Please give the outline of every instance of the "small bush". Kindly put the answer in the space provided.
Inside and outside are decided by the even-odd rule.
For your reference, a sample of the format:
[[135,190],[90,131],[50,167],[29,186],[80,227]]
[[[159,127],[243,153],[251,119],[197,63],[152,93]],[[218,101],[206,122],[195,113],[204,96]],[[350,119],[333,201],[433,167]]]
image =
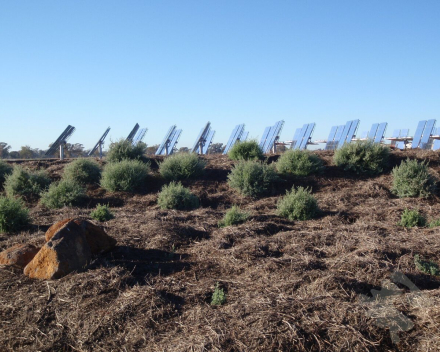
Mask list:
[[228,155],[230,159],[235,160],[263,160],[264,156],[263,152],[259,146],[258,142],[254,140],[244,141],[235,143],[233,147],[229,150]]
[[227,211],[224,217],[218,224],[219,227],[225,227],[239,224],[245,222],[249,217],[249,213],[241,211],[239,207],[235,205],[232,208]]
[[333,158],[335,165],[342,168],[346,171],[352,172],[358,174],[376,175],[382,173],[388,164],[389,156],[389,148],[385,146],[368,141],[361,141],[359,142],[345,143],[340,149],[336,150]]
[[196,154],[190,153],[182,153],[180,154],[175,154],[168,157],[159,165],[159,172],[166,180],[175,181],[199,177],[203,172],[207,162],[202,161]]
[[114,142],[110,144],[106,159],[109,162],[118,162],[126,159],[131,160],[140,160],[144,159],[144,155],[147,147],[145,143],[140,142],[135,145],[133,145],[131,141],[126,140],[122,139],[120,141]]
[[440,226],[440,219],[435,219],[437,220],[433,220],[429,223],[429,227],[432,228]]
[[12,173],[13,169],[9,164],[1,160],[0,161],[0,189],[2,189],[6,176]]
[[293,186],[291,192],[287,191],[285,196],[278,201],[277,208],[277,212],[279,216],[285,217],[291,220],[308,220],[313,218],[319,213],[319,208],[317,202],[315,198],[308,189],[299,186],[296,191]]
[[415,265],[417,269],[425,273],[436,276],[440,275],[440,272],[439,267],[435,262],[423,260],[417,253],[414,257],[414,259]]
[[70,179],[84,185],[85,184],[98,183],[100,179],[101,175],[101,171],[99,166],[97,162],[87,159],[81,158],[69,163],[64,169],[63,179]]
[[399,197],[427,197],[433,193],[436,189],[435,180],[429,172],[428,163],[425,161],[419,163],[417,160],[412,160],[408,159],[401,162],[400,166],[393,168],[392,172],[393,178],[393,185],[391,191]]
[[276,168],[279,173],[285,176],[307,176],[311,174],[319,173],[323,171],[323,165],[322,161],[318,156],[307,151],[299,150],[288,150],[280,156],[276,164]]
[[144,185],[150,171],[150,165],[137,160],[124,160],[119,162],[113,162],[106,165],[102,173],[101,186],[108,191],[112,192],[119,191],[133,192]]
[[253,161],[239,161],[231,171],[231,172],[228,176],[228,182],[229,186],[237,190],[244,195],[252,197],[257,197],[266,193],[269,191],[274,182],[278,180],[276,173],[273,167],[261,162]]
[[212,296],[211,305],[223,305],[225,302],[226,304],[226,294],[223,289],[219,287],[219,283],[217,282],[213,293]]
[[28,171],[19,166],[15,166],[12,173],[7,176],[4,184],[4,188],[8,197],[22,196],[27,198],[39,196],[42,192],[46,190],[50,184],[51,180],[50,179],[45,171],[35,171],[37,172]]
[[199,207],[199,200],[197,196],[193,194],[179,182],[177,183],[173,181],[168,185],[164,185],[158,197],[158,205],[163,209],[170,209],[187,210],[194,209]]
[[52,184],[49,188],[47,192],[44,192],[41,196],[41,203],[48,208],[61,208],[64,206],[73,206],[81,204],[85,200],[86,196],[85,190],[82,185],[70,179],[64,179],[57,183]]
[[98,204],[95,209],[90,214],[90,216],[94,219],[98,221],[103,222],[110,220],[114,218],[114,216],[110,210],[108,205],[104,205]]
[[15,232],[28,225],[30,220],[29,217],[29,212],[27,208],[23,204],[22,200],[18,199],[4,197],[0,197],[0,232]]
[[413,210],[405,209],[401,216],[401,220],[398,225],[409,228],[418,226],[419,227],[424,227],[426,224],[426,220],[417,210]]

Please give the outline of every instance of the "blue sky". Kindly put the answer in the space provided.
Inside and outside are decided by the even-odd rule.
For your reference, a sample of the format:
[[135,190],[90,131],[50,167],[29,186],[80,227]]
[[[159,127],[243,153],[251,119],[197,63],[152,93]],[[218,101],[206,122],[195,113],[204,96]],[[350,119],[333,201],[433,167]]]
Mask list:
[[136,122],[149,129],[144,140],[148,145],[159,144],[172,123],[183,129],[179,146],[191,146],[203,125],[209,120],[216,131],[214,142],[226,143],[235,124],[245,123],[251,137],[260,138],[265,127],[282,119],[286,122],[280,139],[292,139],[295,129],[310,121],[317,124],[313,139],[326,139],[332,125],[340,125],[351,119],[361,119],[360,132],[369,129],[373,122],[389,122],[387,136],[396,128],[409,128],[412,135],[419,120],[440,117],[440,1],[358,1],[354,0],[290,1],[139,1],[44,1],[0,0],[0,141],[6,142],[16,150],[25,145],[45,150],[70,123],[77,128],[69,142],[82,144],[91,149],[107,127],[112,126],[108,141],[126,137]]

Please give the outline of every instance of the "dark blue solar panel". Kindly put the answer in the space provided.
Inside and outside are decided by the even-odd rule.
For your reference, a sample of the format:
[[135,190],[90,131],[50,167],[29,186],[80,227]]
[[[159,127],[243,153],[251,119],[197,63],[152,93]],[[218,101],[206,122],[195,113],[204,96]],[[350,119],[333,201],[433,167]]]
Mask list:
[[202,152],[203,154],[207,154],[208,149],[212,141],[213,137],[216,131],[210,130],[206,138],[206,139],[202,148]]
[[423,132],[423,135],[420,142],[420,148],[425,149],[429,149],[430,145],[431,147],[430,138],[431,136],[435,126],[436,120],[434,119],[430,120],[428,120],[425,126],[425,128]]
[[261,139],[259,145],[262,150],[263,148],[265,143],[268,135],[272,127],[273,126],[268,126],[270,127],[266,127],[264,131]]
[[381,143],[383,138],[384,138],[386,129],[387,127],[387,123],[381,123],[378,127],[375,139],[374,138],[374,143]]
[[299,149],[306,149],[307,145],[315,127],[315,123],[311,123],[307,125],[307,129],[302,141],[299,147]]
[[419,122],[415,133],[413,139],[411,148],[413,149],[418,147],[420,143],[421,138],[426,124],[426,120],[424,120]]
[[379,125],[378,123],[374,123],[371,128],[368,134],[368,138],[372,140],[374,140],[376,136]]

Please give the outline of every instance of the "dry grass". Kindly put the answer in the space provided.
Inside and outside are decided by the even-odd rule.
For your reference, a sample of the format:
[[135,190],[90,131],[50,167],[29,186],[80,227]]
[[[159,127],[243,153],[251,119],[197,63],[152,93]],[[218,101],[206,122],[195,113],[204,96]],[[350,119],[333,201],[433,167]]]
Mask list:
[[[323,174],[295,181],[295,186],[311,187],[323,212],[318,219],[292,223],[275,215],[277,199],[292,187],[291,181],[280,183],[271,195],[256,201],[239,195],[227,187],[226,176],[233,163],[225,156],[208,156],[204,180],[182,182],[201,199],[201,208],[191,211],[160,210],[156,204],[157,194],[163,184],[153,163],[156,177],[149,191],[133,196],[122,193],[109,194],[94,185],[88,188],[89,203],[80,208],[66,208],[48,211],[35,204],[29,204],[34,225],[17,235],[0,235],[0,250],[24,241],[42,245],[44,231],[55,221],[74,216],[87,216],[97,203],[109,204],[116,218],[106,222],[106,231],[119,240],[115,251],[95,259],[87,272],[71,274],[57,281],[37,281],[26,278],[15,268],[0,266],[0,345],[4,351],[330,351],[440,351],[440,280],[415,270],[413,258],[416,253],[440,263],[440,240],[437,228],[405,229],[397,225],[403,209],[416,207],[429,218],[440,218],[440,204],[437,196],[426,199],[399,199],[389,192],[392,182],[389,170],[407,157],[428,158],[434,173],[440,173],[440,157],[434,152],[392,152],[389,169],[384,175],[372,178],[347,176],[331,164],[332,152],[318,152],[328,166]],[[422,292],[416,296],[404,285],[396,284],[403,291],[393,300],[393,307],[410,319],[415,326],[410,330],[399,333],[400,342],[393,344],[389,329],[377,325],[360,299],[361,295],[371,295],[371,290],[380,290],[384,281],[389,280],[395,271],[403,272]],[[241,225],[219,229],[216,225],[233,203],[252,214],[249,221]],[[227,292],[227,304],[213,308],[209,302],[217,281]],[[61,175],[63,163],[28,166],[47,168],[54,179]]]

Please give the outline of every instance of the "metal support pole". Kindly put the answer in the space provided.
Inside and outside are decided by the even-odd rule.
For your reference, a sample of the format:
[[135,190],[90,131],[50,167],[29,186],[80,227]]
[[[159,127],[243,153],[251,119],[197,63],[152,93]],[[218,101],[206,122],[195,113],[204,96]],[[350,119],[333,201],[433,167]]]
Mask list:
[[60,160],[64,160],[64,143],[66,142],[62,142],[60,145]]
[[169,153],[168,148],[169,146],[167,142],[165,145],[165,154],[167,157]]
[[99,156],[101,160],[102,158],[102,143],[99,143]]

